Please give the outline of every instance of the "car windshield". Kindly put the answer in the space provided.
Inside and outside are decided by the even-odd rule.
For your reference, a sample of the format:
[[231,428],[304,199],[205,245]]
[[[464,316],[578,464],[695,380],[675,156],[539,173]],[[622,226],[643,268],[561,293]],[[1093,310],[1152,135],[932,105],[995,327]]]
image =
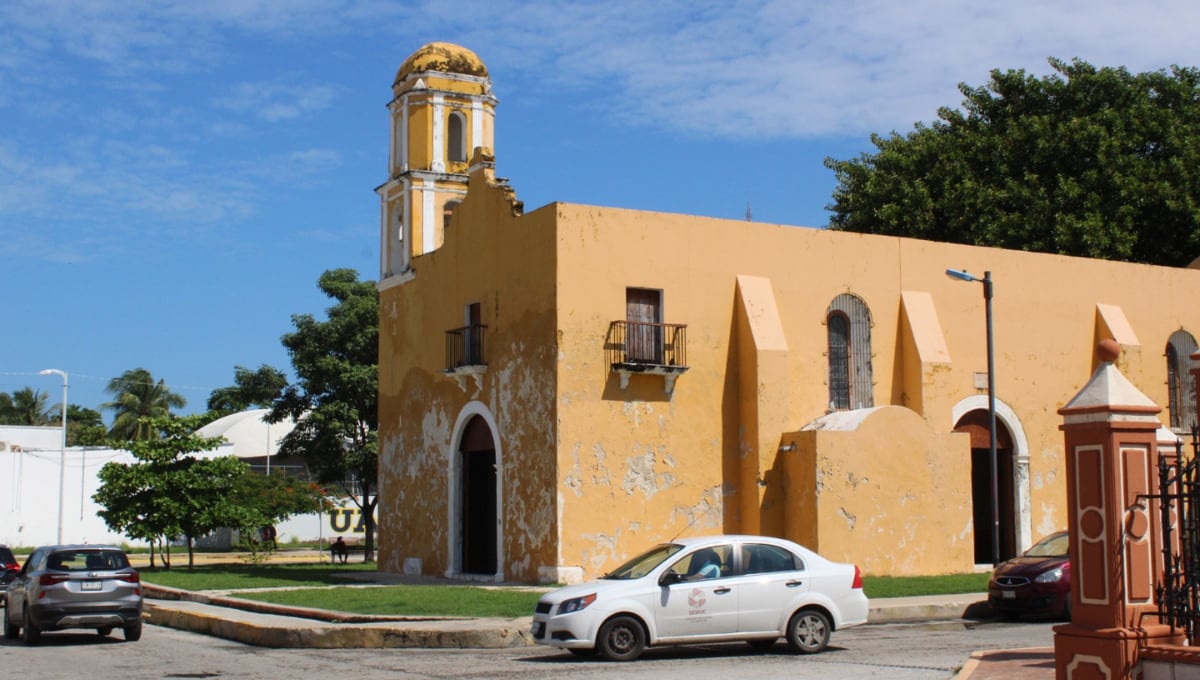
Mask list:
[[1069,535],[1066,533],[1056,533],[1044,538],[1026,551],[1025,556],[1034,557],[1067,557],[1069,548]]
[[628,561],[601,578],[605,579],[620,580],[638,579],[644,576],[681,550],[683,546],[675,544],[661,544],[638,556]]

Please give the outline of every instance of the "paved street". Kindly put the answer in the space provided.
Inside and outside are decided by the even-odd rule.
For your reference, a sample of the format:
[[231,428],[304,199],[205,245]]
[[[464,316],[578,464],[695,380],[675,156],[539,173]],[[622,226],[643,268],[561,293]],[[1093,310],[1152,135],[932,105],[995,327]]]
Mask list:
[[156,626],[148,626],[140,643],[121,643],[119,633],[104,640],[80,630],[47,635],[42,646],[29,648],[16,641],[0,640],[0,665],[47,679],[88,679],[229,678],[249,679],[288,678],[422,679],[463,678],[604,678],[647,677],[687,680],[745,678],[838,678],[844,680],[886,677],[893,680],[930,680],[952,678],[974,650],[1052,646],[1052,623],[989,623],[967,628],[960,621],[930,624],[892,624],[864,626],[835,634],[829,651],[813,656],[794,656],[781,644],[770,654],[756,654],[743,644],[679,647],[648,651],[643,659],[630,664],[581,661],[565,653],[541,647],[494,650],[419,649],[415,650],[321,650],[267,649]]

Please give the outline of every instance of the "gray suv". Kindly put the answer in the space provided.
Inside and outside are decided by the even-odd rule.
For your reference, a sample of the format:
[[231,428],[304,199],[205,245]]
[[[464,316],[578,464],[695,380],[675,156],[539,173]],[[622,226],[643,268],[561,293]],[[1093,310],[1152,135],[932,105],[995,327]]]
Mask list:
[[105,636],[121,626],[126,641],[138,641],[142,631],[142,595],[139,574],[130,564],[126,555],[119,547],[95,545],[55,545],[40,547],[33,551],[16,577],[8,584],[3,628],[6,639],[16,639],[23,633],[26,644],[37,644],[43,631],[90,628]]

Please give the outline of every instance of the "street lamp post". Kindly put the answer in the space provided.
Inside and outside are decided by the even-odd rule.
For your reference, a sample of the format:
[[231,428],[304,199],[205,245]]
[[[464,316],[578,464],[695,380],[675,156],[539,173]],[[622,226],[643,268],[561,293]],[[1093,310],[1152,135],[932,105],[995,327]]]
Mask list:
[[67,372],[57,369],[46,369],[39,372],[39,375],[57,375],[62,377],[61,428],[62,426],[61,440],[58,506],[57,543],[62,544],[63,540],[63,516],[65,473],[65,454],[67,438],[67,410],[68,378]]
[[985,271],[983,279],[973,276],[964,270],[946,269],[946,275],[952,278],[970,282],[978,282],[982,283],[985,302],[986,324],[988,412],[989,424],[989,457],[991,492],[992,536],[992,550],[993,566],[1000,563],[1000,529],[997,443],[994,374],[993,316],[992,311],[993,285],[990,271]]

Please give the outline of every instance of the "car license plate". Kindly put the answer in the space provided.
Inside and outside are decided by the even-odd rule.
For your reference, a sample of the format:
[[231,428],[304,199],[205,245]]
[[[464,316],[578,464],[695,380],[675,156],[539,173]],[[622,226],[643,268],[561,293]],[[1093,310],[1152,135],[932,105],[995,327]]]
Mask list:
[[1001,590],[1002,598],[1007,599],[1016,599],[1016,592],[1012,590]]
[[81,581],[81,591],[98,591],[102,590],[102,582],[98,580],[93,580],[89,581]]

